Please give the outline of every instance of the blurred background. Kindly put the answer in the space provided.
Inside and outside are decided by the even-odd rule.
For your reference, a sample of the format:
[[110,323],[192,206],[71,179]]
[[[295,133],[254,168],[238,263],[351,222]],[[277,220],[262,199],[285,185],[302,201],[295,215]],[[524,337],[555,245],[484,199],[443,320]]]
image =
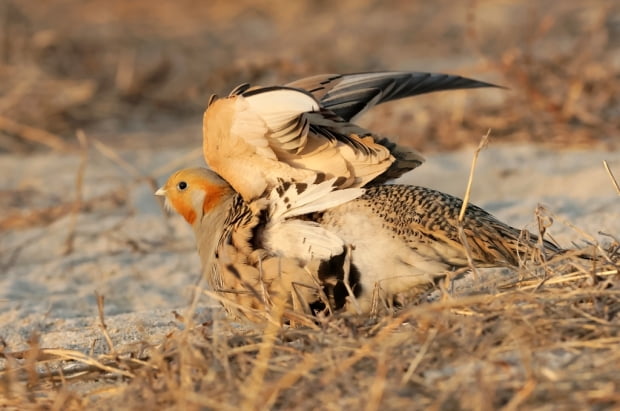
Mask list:
[[617,148],[620,141],[620,2],[611,0],[523,0],[417,1],[341,0],[336,2],[319,0],[257,2],[248,0],[226,1],[181,0],[155,3],[149,0],[0,0],[0,152],[25,153],[43,149],[70,151],[77,147],[77,129],[119,148],[200,145],[202,113],[211,93],[225,94],[242,81],[263,85],[278,84],[321,72],[340,73],[379,70],[437,71],[464,75],[503,85],[509,89],[448,92],[414,98],[377,108],[363,118],[364,124],[427,153],[458,148],[476,142],[490,127],[492,142],[534,142],[563,147]]

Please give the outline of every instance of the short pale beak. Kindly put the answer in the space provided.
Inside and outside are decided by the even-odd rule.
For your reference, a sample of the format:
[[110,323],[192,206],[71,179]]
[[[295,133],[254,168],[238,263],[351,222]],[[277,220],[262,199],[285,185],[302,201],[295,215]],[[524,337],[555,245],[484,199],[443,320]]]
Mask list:
[[165,196],[166,194],[166,189],[164,187],[160,187],[155,193],[156,196]]

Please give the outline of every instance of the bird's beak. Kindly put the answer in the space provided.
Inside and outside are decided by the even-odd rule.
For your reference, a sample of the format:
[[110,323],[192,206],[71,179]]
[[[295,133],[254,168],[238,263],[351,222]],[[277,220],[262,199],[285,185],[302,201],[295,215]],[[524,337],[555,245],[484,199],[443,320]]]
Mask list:
[[165,196],[166,194],[166,189],[164,187],[160,187],[155,193],[156,196]]

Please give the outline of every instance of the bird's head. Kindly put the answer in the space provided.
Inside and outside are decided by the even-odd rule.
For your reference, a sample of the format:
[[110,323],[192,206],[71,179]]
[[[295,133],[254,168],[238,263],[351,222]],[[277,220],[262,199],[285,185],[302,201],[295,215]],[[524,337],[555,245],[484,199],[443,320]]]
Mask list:
[[184,217],[187,222],[192,225],[204,215],[208,213],[222,203],[227,197],[233,193],[232,188],[220,177],[212,171],[205,168],[190,168],[177,171],[171,175],[164,185],[155,192],[156,195],[165,197],[165,205],[167,209],[172,209]]

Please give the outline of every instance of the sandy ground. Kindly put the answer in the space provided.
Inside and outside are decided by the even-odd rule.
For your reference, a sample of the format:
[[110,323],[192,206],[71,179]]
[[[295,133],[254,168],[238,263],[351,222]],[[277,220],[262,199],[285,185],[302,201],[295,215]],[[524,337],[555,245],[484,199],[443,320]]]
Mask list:
[[[142,341],[154,343],[163,335],[178,326],[172,311],[184,312],[199,274],[199,261],[194,248],[192,230],[177,216],[165,216],[153,194],[153,185],[139,176],[131,177],[129,171],[92,148],[84,169],[83,204],[97,198],[94,206],[84,206],[80,212],[70,212],[49,224],[5,231],[0,240],[2,274],[0,282],[0,334],[10,352],[25,349],[33,335],[40,336],[41,346],[86,349],[105,349],[101,336],[97,311],[96,293],[105,296],[105,317],[115,342],[119,345]],[[620,152],[588,150],[558,151],[530,145],[492,145],[481,153],[477,166],[471,200],[512,225],[537,231],[535,211],[540,203],[556,220],[549,233],[564,247],[571,247],[572,242],[583,246],[585,240],[610,242],[601,232],[620,237],[620,200],[602,164],[603,159],[620,175]],[[40,207],[60,196],[74,197],[76,192],[76,176],[82,160],[80,156],[43,154],[28,157],[4,156],[0,159],[5,170],[0,181],[0,193],[17,187],[25,193],[21,209]],[[402,178],[403,182],[431,187],[463,197],[474,147],[455,152],[430,156],[423,166]],[[118,153],[136,173],[154,177],[161,183],[170,170],[163,170],[180,158],[190,156],[185,165],[200,164],[201,160],[190,147],[183,149],[143,150]],[[214,313],[207,307],[215,305],[205,299],[201,301],[198,319],[206,319]],[[66,252],[70,241],[73,249]]]

